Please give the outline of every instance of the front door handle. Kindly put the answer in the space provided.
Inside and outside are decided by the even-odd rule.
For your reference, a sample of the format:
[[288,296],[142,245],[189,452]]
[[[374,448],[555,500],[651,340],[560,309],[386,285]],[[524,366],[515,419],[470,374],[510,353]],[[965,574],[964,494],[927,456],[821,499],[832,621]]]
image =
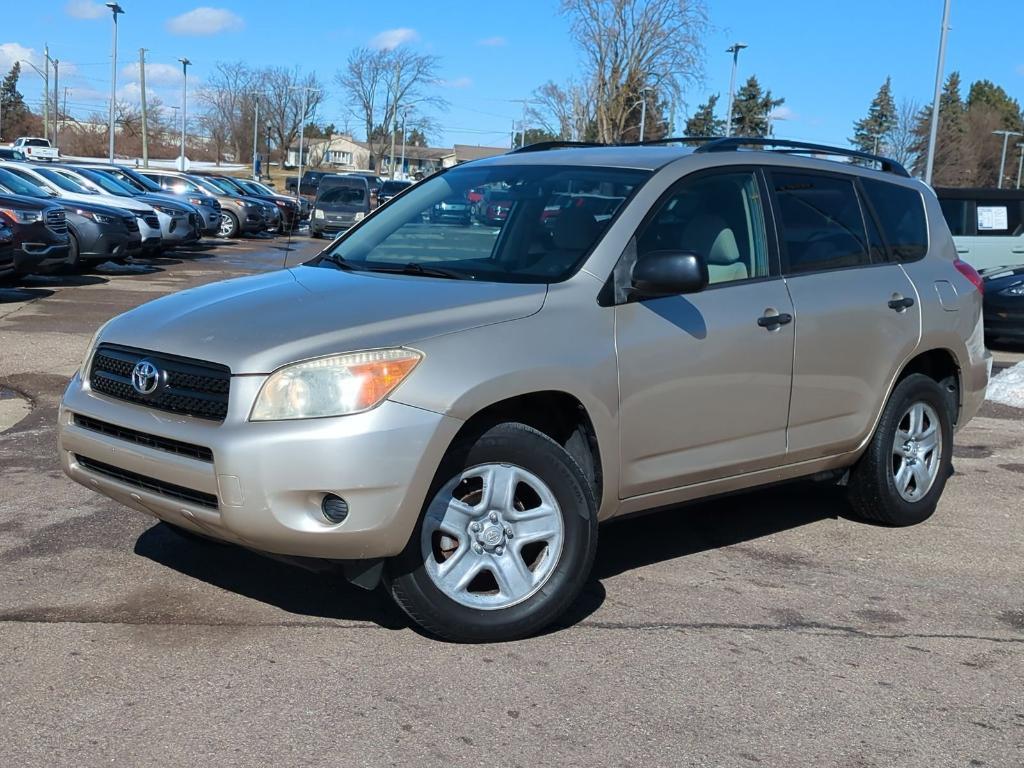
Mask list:
[[915,302],[913,298],[907,297],[902,298],[893,298],[888,302],[888,306],[895,311],[902,311],[913,306]]
[[780,313],[771,315],[767,314],[757,319],[758,326],[771,330],[776,330],[779,326],[789,324],[792,320],[792,315],[787,313]]

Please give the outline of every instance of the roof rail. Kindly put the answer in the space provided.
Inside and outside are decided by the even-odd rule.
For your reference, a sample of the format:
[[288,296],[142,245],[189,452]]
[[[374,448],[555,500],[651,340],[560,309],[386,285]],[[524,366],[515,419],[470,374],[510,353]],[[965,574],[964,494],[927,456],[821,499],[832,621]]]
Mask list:
[[508,154],[525,153],[564,148],[580,148],[608,146],[604,144],[596,142],[582,142],[572,141],[554,140],[538,142],[514,149]]
[[700,153],[737,151],[747,147],[757,147],[767,149],[776,148],[785,153],[802,154],[819,154],[860,159],[877,163],[882,171],[909,178],[910,174],[900,163],[889,158],[861,151],[805,142],[759,137],[728,137],[714,140],[700,146],[693,151]]
[[625,142],[614,145],[626,147],[633,146],[655,146],[671,144],[703,144],[717,140],[717,137],[705,136],[683,136],[681,137],[667,137],[634,142]]

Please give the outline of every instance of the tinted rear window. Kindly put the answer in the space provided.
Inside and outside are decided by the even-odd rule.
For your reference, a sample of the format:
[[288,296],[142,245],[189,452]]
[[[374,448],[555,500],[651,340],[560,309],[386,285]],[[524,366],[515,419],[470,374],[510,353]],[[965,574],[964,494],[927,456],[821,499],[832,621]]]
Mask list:
[[821,175],[784,172],[772,172],[772,179],[782,225],[782,237],[788,262],[787,273],[792,274],[857,266],[870,263],[862,214],[853,183],[850,179]]
[[366,191],[365,186],[359,185],[348,186],[346,185],[333,185],[321,193],[318,198],[319,202],[328,203],[345,203],[358,204],[364,202],[366,197]]
[[899,261],[912,261],[923,257],[927,254],[928,236],[923,201],[920,193],[915,190],[876,180],[864,179],[862,183],[871,205],[877,216],[882,229],[882,234],[889,248],[891,256]]
[[940,204],[943,215],[953,236],[962,236],[972,234],[969,222],[969,211],[970,207],[967,200],[949,199],[941,199]]

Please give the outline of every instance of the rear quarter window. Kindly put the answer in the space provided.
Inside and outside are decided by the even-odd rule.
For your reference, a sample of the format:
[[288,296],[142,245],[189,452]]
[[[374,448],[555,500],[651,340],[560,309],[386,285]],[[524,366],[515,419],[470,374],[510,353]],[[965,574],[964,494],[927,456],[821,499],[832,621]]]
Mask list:
[[882,230],[882,234],[892,258],[898,261],[912,261],[922,258],[926,255],[928,246],[928,233],[923,198],[917,190],[873,179],[862,179],[862,184],[870,204],[876,215]]

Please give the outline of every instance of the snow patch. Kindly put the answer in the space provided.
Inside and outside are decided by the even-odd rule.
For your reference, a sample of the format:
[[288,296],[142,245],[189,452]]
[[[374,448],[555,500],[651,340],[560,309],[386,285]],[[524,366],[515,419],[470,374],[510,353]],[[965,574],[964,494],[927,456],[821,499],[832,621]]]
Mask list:
[[1024,409],[1024,362],[1020,362],[997,375],[990,380],[986,395],[987,399],[993,402]]

